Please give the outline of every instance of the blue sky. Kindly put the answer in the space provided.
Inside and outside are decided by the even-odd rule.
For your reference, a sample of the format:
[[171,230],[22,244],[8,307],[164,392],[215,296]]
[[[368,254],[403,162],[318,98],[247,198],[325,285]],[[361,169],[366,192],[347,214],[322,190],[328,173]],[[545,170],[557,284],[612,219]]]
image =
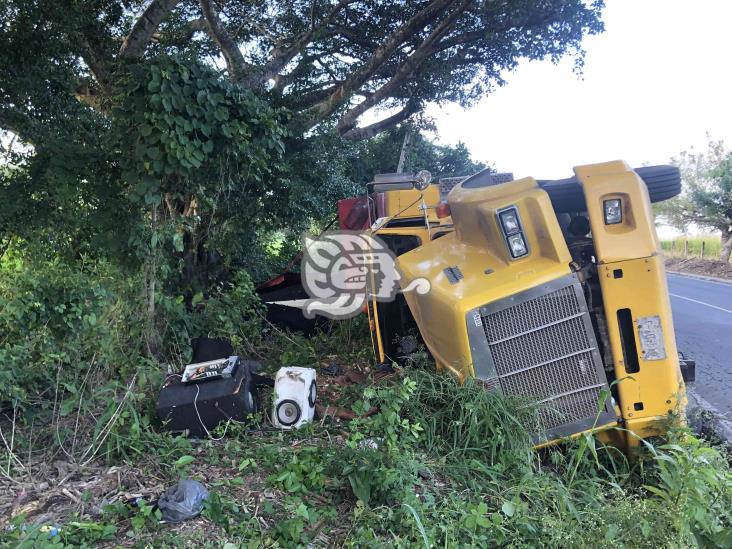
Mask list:
[[705,149],[706,132],[732,146],[732,82],[730,56],[732,52],[732,0],[607,0],[604,15],[606,33],[585,38],[586,59],[583,78],[579,78],[573,73],[571,59],[554,66],[549,62],[525,62],[506,76],[507,84],[466,111],[456,104],[440,108],[433,106],[427,111],[436,121],[438,142],[446,143],[465,142],[475,158],[488,162],[501,171],[512,171],[515,175],[548,178],[569,176],[574,165],[623,158],[633,165],[667,163],[671,157],[691,148]]

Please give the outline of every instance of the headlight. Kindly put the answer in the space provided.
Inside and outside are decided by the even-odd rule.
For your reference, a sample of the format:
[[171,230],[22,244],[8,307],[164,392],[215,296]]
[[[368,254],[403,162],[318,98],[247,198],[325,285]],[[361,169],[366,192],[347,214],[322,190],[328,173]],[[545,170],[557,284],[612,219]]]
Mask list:
[[618,224],[622,222],[622,203],[621,199],[611,199],[603,201],[604,211],[604,219],[606,225]]
[[528,253],[527,246],[523,234],[519,233],[509,236],[507,239],[508,244],[511,255],[514,258],[522,257]]
[[524,234],[517,206],[509,206],[497,211],[498,223],[504,237],[512,259],[517,259],[527,255],[529,252],[527,240]]
[[510,208],[499,213],[499,217],[505,235],[508,236],[521,232],[521,226],[519,221],[518,214],[515,208]]

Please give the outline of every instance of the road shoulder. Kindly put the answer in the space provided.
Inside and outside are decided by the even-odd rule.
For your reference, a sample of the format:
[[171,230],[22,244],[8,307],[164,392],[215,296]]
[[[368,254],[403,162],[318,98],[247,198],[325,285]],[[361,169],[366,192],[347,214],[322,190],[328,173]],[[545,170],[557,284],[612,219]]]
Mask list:
[[667,273],[683,277],[700,280],[720,283],[728,285],[732,285],[732,280],[711,276],[694,274],[667,269],[666,270]]
[[702,277],[708,277],[715,280],[728,280],[732,281],[732,264],[714,259],[687,258],[671,257],[665,257],[664,262],[667,271],[687,275],[692,275]]

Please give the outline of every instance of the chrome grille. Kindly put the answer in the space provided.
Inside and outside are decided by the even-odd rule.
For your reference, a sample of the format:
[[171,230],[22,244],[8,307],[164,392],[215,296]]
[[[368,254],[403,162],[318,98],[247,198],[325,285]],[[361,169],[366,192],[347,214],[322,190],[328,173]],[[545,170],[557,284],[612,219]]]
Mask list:
[[[547,286],[544,290],[537,288],[495,304],[481,308],[482,327],[488,346],[489,355],[501,390],[506,395],[527,397],[538,404],[535,420],[527,428],[534,432],[548,432],[567,425],[582,422],[592,424],[597,414],[602,389],[607,386],[581,287],[574,279],[560,287]],[[610,410],[608,402],[605,407],[606,412]]]
[[484,329],[489,342],[497,341],[552,324],[578,314],[583,313],[574,290],[573,286],[567,286],[535,299],[528,300],[490,314],[490,323],[484,322]]

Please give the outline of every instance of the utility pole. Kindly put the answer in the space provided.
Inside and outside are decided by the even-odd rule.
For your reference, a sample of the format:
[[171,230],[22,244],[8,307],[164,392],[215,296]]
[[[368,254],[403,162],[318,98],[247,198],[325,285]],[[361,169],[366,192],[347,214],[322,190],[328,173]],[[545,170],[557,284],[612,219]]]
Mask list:
[[405,124],[405,133],[398,163],[397,169],[397,173],[403,173],[406,164],[408,160],[411,149],[412,139],[412,129],[411,125]]

